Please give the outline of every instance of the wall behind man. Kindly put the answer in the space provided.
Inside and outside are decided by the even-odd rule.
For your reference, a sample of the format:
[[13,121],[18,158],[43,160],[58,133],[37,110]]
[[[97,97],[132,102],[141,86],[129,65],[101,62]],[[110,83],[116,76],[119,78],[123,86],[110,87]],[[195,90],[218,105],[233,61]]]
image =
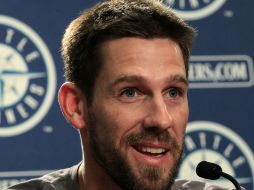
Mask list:
[[[6,186],[29,178],[36,177],[53,170],[70,166],[77,163],[81,160],[81,152],[78,134],[74,129],[67,124],[59,109],[57,98],[57,91],[63,81],[62,61],[59,53],[60,43],[64,30],[71,20],[76,17],[85,8],[91,7],[97,1],[77,1],[21,0],[1,0],[0,5],[0,151],[0,189]],[[254,23],[250,21],[254,14],[252,10],[254,1],[210,1],[204,0],[174,1],[164,0],[165,4],[172,6],[175,11],[198,30],[198,35],[194,47],[190,70],[190,89],[189,93],[190,105],[190,122],[187,129],[185,154],[178,174],[179,178],[201,179],[197,177],[193,177],[195,166],[200,160],[207,160],[221,164],[226,171],[238,179],[240,183],[248,189],[254,189],[253,181],[254,177],[253,140],[254,128],[254,72],[253,68],[254,48],[253,37]],[[228,183],[224,181],[219,183]]]

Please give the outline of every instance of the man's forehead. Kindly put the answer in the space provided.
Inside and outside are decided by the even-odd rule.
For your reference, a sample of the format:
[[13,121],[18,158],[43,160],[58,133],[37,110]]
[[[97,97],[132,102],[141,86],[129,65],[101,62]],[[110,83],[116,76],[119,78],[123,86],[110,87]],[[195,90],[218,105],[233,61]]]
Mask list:
[[[102,67],[100,71],[100,76],[107,77],[106,80],[110,80],[112,84],[123,81],[128,81],[132,80],[141,81],[145,79],[145,76],[149,77],[153,76],[157,78],[158,76],[162,75],[168,78],[167,81],[181,81],[188,84],[187,80],[185,76],[186,75],[184,62],[180,48],[175,42],[169,39],[165,38],[146,39],[142,38],[134,37],[126,37],[108,41],[103,43],[101,48],[102,58]],[[162,67],[164,69],[159,69]]]
[[142,61],[151,59],[155,62],[159,63],[163,58],[163,61],[168,61],[169,63],[174,62],[180,62],[184,67],[184,62],[182,53],[180,48],[178,44],[172,40],[167,38],[158,38],[148,39],[136,37],[126,37],[122,38],[109,40],[101,44],[100,50],[102,57],[102,61],[107,64],[107,63],[112,66],[113,61],[121,62],[128,61],[134,61],[138,59]]
[[[180,46],[173,40],[169,38],[159,37],[152,38],[134,37],[122,37],[120,38],[119,38],[107,40],[100,44],[100,48],[101,52],[104,56],[107,56],[110,50],[111,50],[115,51],[113,52],[116,56],[120,53],[127,50],[132,51],[142,50],[142,51],[146,52],[146,50],[148,50],[152,48],[154,48],[154,50],[161,50],[168,49],[172,51],[175,51],[183,58]],[[119,53],[117,54],[116,54],[115,50],[120,50],[116,52]]]

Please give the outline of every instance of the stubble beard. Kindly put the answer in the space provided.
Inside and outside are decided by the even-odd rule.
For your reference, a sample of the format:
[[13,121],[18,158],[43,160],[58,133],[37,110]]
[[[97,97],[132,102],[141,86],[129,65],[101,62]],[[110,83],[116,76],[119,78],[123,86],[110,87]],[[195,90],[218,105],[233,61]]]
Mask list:
[[[123,190],[170,190],[176,176],[179,166],[183,150],[183,146],[178,145],[175,139],[168,135],[168,133],[165,133],[159,136],[154,134],[150,132],[144,132],[137,134],[133,134],[129,135],[126,139],[126,144],[129,145],[137,142],[141,140],[150,139],[155,137],[163,139],[164,138],[163,142],[167,141],[172,144],[172,153],[174,157],[175,163],[172,164],[172,168],[168,173],[168,177],[164,179],[161,179],[161,176],[165,168],[157,168],[146,166],[140,164],[140,170],[142,174],[142,177],[139,177],[134,174],[133,170],[128,162],[114,146],[114,135],[108,131],[110,133],[103,133],[108,136],[107,141],[101,142],[98,131],[99,129],[93,114],[89,113],[89,125],[88,129],[90,146],[92,153],[92,155],[95,160],[105,171],[119,187]],[[102,127],[107,127],[105,126],[99,126]]]

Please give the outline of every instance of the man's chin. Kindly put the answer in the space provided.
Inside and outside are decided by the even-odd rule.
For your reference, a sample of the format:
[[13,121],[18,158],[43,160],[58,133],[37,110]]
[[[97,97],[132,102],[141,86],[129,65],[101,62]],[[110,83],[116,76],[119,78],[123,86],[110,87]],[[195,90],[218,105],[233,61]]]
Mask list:
[[[135,178],[134,182],[136,187],[132,189],[154,190],[166,190],[170,189],[175,177],[175,169],[159,167],[143,166],[140,164],[139,163],[138,170],[131,172],[135,175],[133,177]],[[172,173],[171,171],[172,169]]]
[[171,181],[168,179],[167,178],[165,179],[150,180],[146,178],[140,178],[142,179],[138,180],[138,183],[136,183],[133,189],[144,190],[169,190],[173,183],[173,181]]

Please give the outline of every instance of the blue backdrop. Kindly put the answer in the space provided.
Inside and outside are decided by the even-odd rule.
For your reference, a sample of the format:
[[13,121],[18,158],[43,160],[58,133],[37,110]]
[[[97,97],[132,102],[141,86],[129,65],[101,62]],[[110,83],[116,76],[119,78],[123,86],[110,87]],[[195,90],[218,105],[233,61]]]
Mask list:
[[[0,153],[0,189],[23,180],[39,176],[56,169],[68,167],[79,162],[81,158],[81,151],[78,133],[68,125],[60,111],[57,100],[57,91],[64,80],[62,68],[63,64],[60,55],[60,45],[62,36],[66,27],[73,18],[77,17],[82,10],[97,3],[91,0],[85,1],[35,0],[1,0],[0,5]],[[253,181],[254,177],[254,161],[253,157],[254,143],[253,139],[254,131],[254,71],[253,67],[254,49],[254,23],[251,19],[254,15],[253,9],[254,1],[200,0],[164,0],[165,4],[172,6],[175,11],[198,30],[198,34],[191,59],[189,100],[190,108],[190,122],[187,129],[185,154],[178,174],[179,178],[201,179],[193,175],[197,163],[202,160],[206,160],[218,163],[229,173],[238,179],[241,184],[249,190],[254,189]],[[215,183],[228,183],[222,180]]]

